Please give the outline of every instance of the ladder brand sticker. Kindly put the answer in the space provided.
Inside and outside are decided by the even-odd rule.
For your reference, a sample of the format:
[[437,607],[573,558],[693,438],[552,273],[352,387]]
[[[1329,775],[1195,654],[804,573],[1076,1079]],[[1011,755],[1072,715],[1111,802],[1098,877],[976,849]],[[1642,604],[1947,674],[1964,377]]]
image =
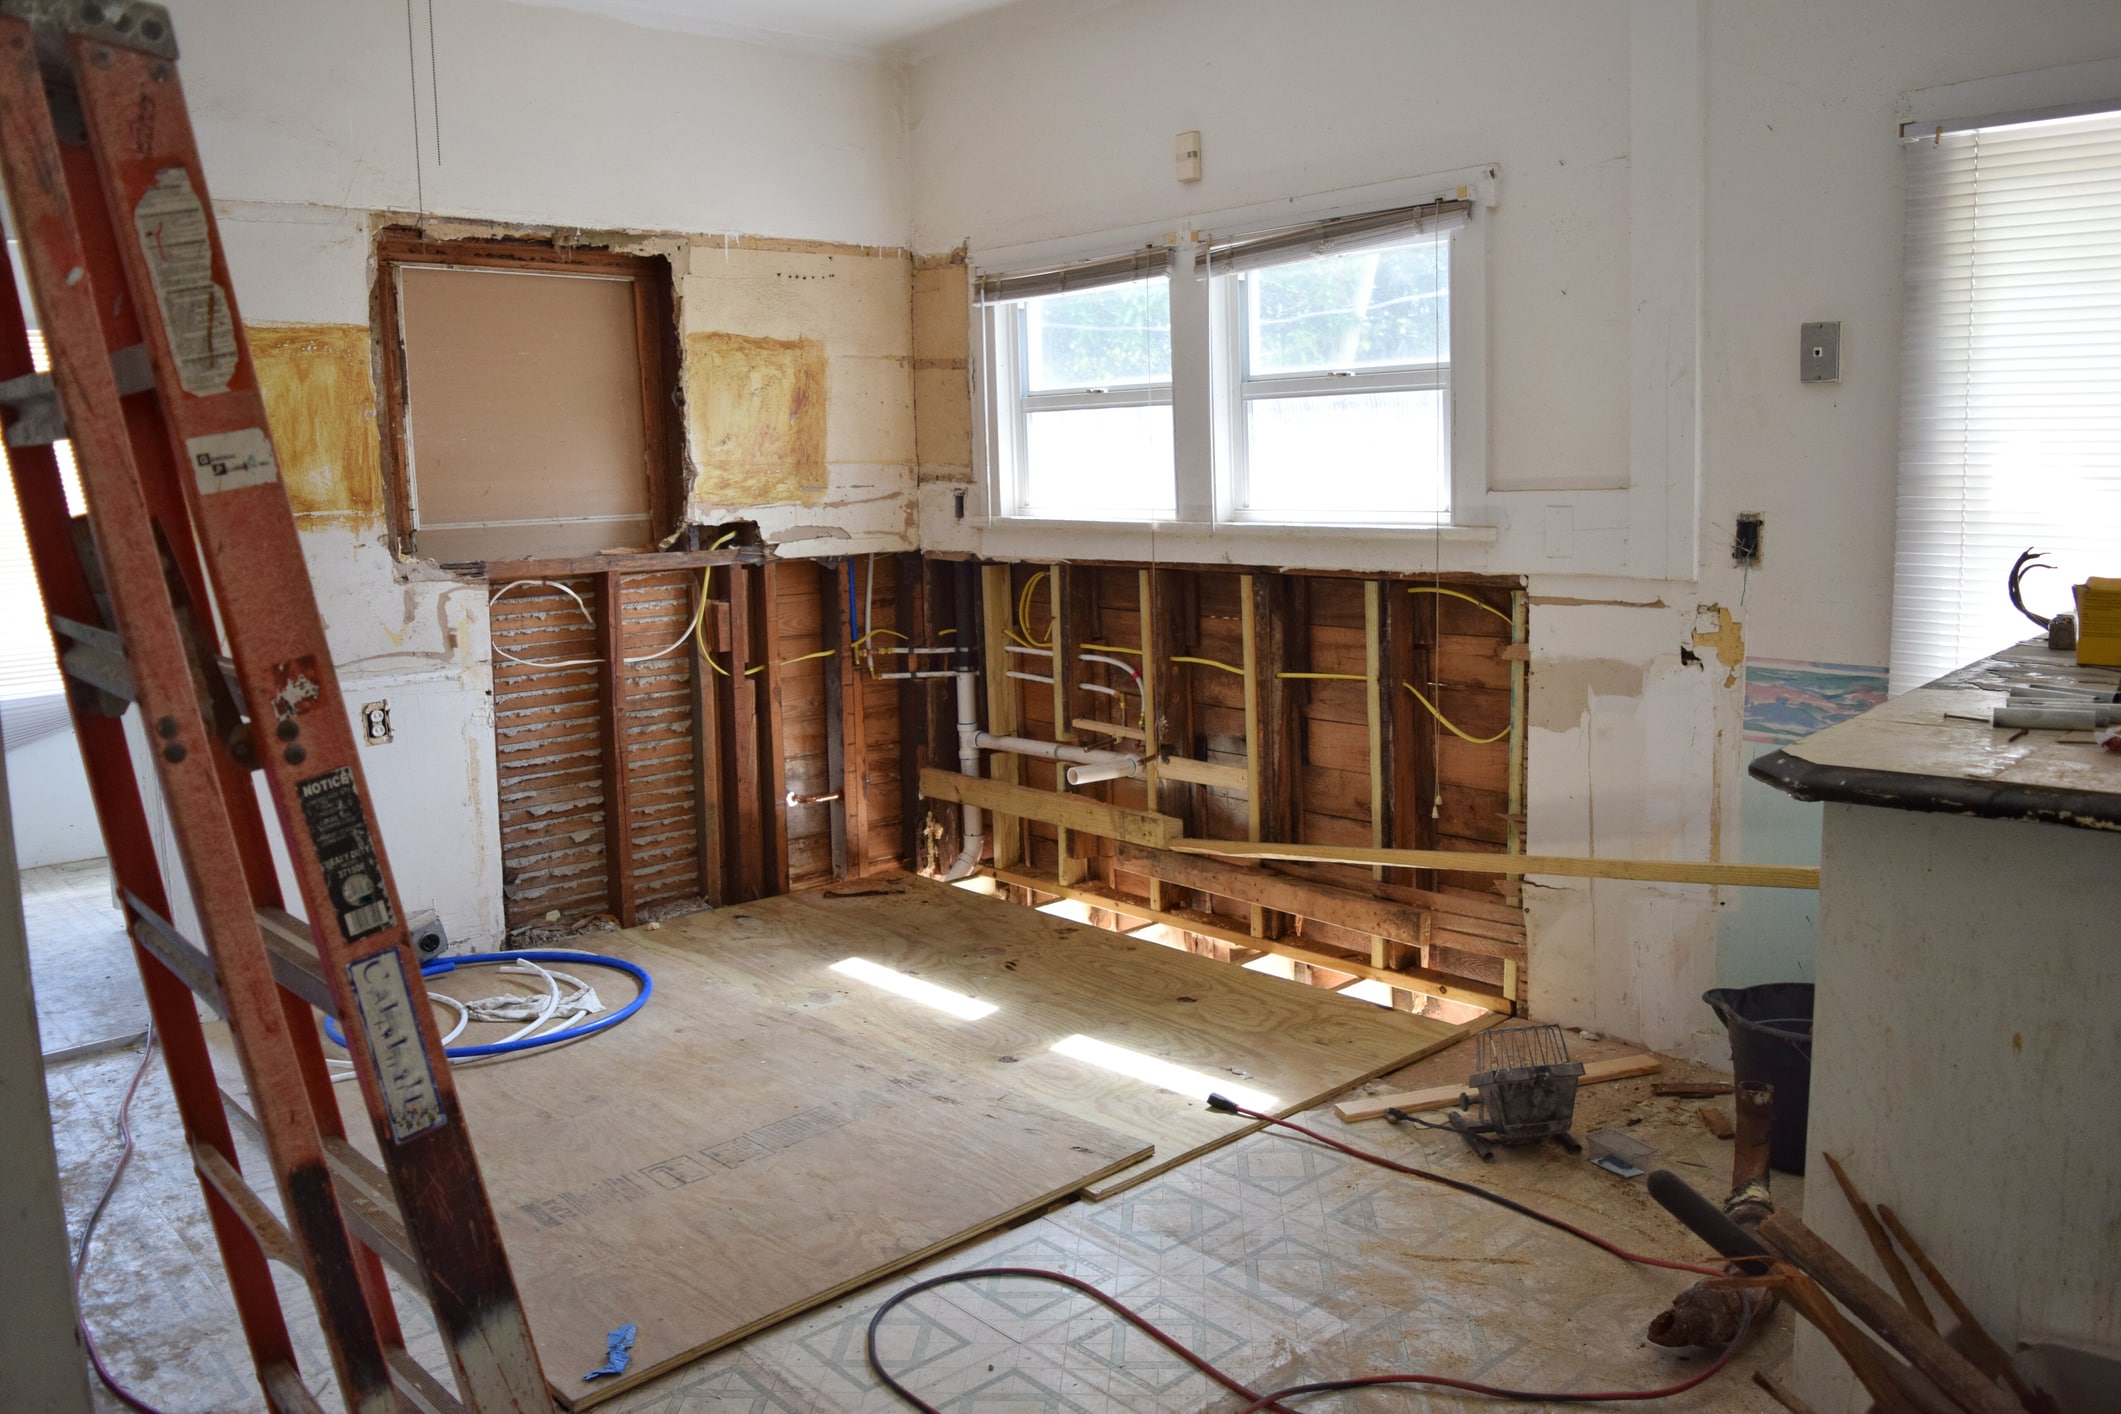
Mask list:
[[380,865],[366,824],[350,765],[325,775],[298,782],[298,796],[311,844],[327,884],[342,934],[348,943],[391,926],[395,916],[382,881]]
[[158,170],[155,182],[141,197],[133,213],[135,228],[156,295],[180,384],[187,393],[201,397],[228,391],[236,367],[238,350],[228,294],[213,278],[213,247],[207,216],[187,168],[176,166]]
[[271,441],[262,428],[246,428],[187,439],[186,446],[199,492],[205,494],[270,484],[279,479]]
[[399,951],[392,949],[356,961],[347,968],[362,1027],[370,1049],[395,1142],[446,1123],[436,1091],[433,1068],[420,1028]]

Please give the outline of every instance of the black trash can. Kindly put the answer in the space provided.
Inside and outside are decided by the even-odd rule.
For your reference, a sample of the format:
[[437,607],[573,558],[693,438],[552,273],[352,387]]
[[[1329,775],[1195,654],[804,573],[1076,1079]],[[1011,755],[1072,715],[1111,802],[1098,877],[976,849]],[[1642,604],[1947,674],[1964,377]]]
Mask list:
[[1729,1036],[1736,1082],[1763,1082],[1774,1086],[1770,1158],[1772,1168],[1795,1174],[1804,1173],[1815,987],[1809,983],[1773,983],[1738,989],[1713,989],[1703,996],[1724,1023]]

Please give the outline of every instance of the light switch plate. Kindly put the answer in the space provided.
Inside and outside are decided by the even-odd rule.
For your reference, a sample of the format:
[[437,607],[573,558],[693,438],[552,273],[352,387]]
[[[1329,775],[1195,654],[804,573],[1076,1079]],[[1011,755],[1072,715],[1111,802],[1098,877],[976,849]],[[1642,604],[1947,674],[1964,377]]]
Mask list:
[[1841,325],[1839,321],[1805,323],[1801,326],[1800,379],[1805,383],[1836,382],[1840,380]]

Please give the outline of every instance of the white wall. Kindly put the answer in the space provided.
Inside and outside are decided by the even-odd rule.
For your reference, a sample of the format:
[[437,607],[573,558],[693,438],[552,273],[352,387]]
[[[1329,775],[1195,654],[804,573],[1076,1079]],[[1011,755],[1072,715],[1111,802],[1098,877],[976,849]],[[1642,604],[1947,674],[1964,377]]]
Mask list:
[[[915,250],[1003,247],[1184,217],[1190,213],[1497,162],[1504,176],[1489,228],[1488,443],[1499,530],[1444,543],[1441,567],[1528,575],[1534,596],[1528,849],[1613,856],[1748,859],[1742,821],[1763,818],[1744,774],[1745,657],[1866,665],[1886,662],[1897,419],[1901,94],[1946,83],[2121,54],[2121,9],[2107,0],[2048,0],[2001,7],[1982,0],[1613,0],[1473,6],[1364,0],[1294,7],[1265,0],[1136,0],[1107,8],[1025,6],[938,40],[913,72],[908,95]],[[1719,956],[1718,914],[1744,900],[1699,888],[1552,881],[1529,888],[1534,1010],[1656,1045],[1715,1056],[1723,1042],[1698,993],[1749,968],[1747,956]],[[1269,543],[1188,542],[1186,556],[1358,568],[1433,568],[1430,540],[1304,532]],[[1844,381],[1804,387],[1795,372],[1799,323],[1844,321]],[[1748,577],[1727,564],[1738,511],[1766,514],[1765,563]],[[1172,175],[1172,135],[1202,130],[1205,180],[1185,188]],[[929,543],[979,545],[940,502],[923,510]],[[1694,638],[1719,626],[1707,605],[1731,609],[1744,641],[1719,653]],[[1788,909],[1781,926],[1808,930],[1810,913]],[[1809,953],[1776,938],[1776,959]]]
[[70,726],[6,752],[6,769],[11,784],[10,815],[16,861],[22,870],[102,856],[103,842],[74,735]]
[[[410,47],[404,6],[324,0],[178,0],[173,8],[187,93],[211,190],[217,199],[480,217],[587,228],[745,233],[890,245],[903,244],[907,222],[896,74],[884,65],[642,28],[564,11],[485,0],[437,0],[431,66],[423,3]],[[420,168],[414,167],[415,79],[416,70]]]
[[[883,64],[788,52],[489,0],[435,4],[435,48],[431,64],[422,6],[410,57],[402,7],[309,0],[179,0],[174,10],[187,93],[245,322],[368,326],[371,220],[379,211],[584,228],[589,231],[724,233],[901,246],[908,224],[898,74]],[[455,941],[492,946],[504,930],[484,589],[393,557],[380,519],[335,516],[304,519],[304,543],[348,705],[389,700],[396,740],[364,749],[362,757],[405,908],[437,908]],[[905,512],[887,507],[873,517],[897,545],[906,538]],[[415,167],[415,101],[422,156]],[[442,157],[435,157],[437,93]]]

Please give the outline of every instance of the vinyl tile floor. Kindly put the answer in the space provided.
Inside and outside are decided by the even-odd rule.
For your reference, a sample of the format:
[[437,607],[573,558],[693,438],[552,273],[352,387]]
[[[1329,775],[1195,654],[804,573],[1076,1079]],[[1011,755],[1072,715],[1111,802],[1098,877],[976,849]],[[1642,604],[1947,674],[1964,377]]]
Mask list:
[[[918,1278],[988,1267],[1036,1267],[1066,1272],[1109,1292],[1256,1391],[1353,1374],[1423,1372],[1544,1391],[1664,1386],[1708,1363],[1648,1346],[1642,1330],[1688,1276],[1631,1266],[1489,1204],[1270,1130],[1211,1153],[1101,1203],[1070,1203],[710,1355],[596,1407],[614,1414],[882,1414],[906,1407],[877,1381],[865,1358],[867,1330],[883,1301]],[[879,1355],[900,1380],[947,1414],[1174,1414],[1241,1409],[1245,1403],[1089,1298],[1046,1282],[990,1275],[924,1292],[892,1310],[879,1327]],[[152,1405],[167,1412],[263,1410],[159,1059],[148,1067],[131,1115],[138,1151],[97,1232],[83,1305],[114,1372]],[[1700,1260],[1707,1255],[1632,1184],[1553,1149],[1507,1151],[1483,1165],[1451,1134],[1374,1123],[1343,1127],[1325,1107],[1304,1121],[1421,1167],[1491,1186],[1639,1250]],[[24,877],[46,1052],[58,1030],[88,1041],[138,1030],[144,1010],[136,974],[100,962],[118,925],[100,869],[66,865]],[[75,1239],[119,1149],[117,1105],[142,1053],[137,1045],[47,1067],[69,1227]],[[1624,1125],[1707,1192],[1720,1188],[1730,1151],[1700,1127],[1692,1101],[1652,1099],[1645,1080],[1586,1088],[1579,1099],[1578,1130]],[[1748,1376],[1787,1358],[1790,1317],[1782,1311],[1718,1379],[1657,1408],[1772,1412],[1778,1407]],[[1498,1407],[1475,1396],[1398,1387],[1310,1396],[1288,1407],[1331,1414]],[[303,1368],[323,1408],[341,1408],[301,1282],[275,1267]],[[1461,1080],[1471,1058],[1445,1053],[1373,1085],[1379,1091]],[[439,1371],[441,1346],[418,1298],[399,1288],[411,1353]],[[1802,1182],[1776,1175],[1779,1202],[1800,1206]],[[1626,1049],[1571,1036],[1577,1054],[1592,1058]],[[239,1138],[246,1166],[265,1160],[248,1135]],[[98,1409],[123,1408],[97,1385]]]

